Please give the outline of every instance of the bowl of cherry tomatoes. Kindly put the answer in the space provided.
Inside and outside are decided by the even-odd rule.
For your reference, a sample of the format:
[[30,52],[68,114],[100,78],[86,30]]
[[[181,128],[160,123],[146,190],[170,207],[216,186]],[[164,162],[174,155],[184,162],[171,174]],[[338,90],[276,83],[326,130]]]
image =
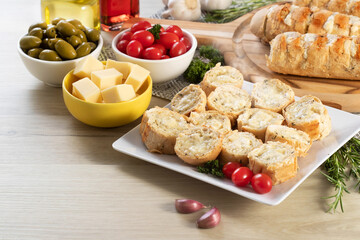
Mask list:
[[139,65],[149,70],[154,83],[158,83],[168,81],[176,78],[183,74],[190,64],[197,47],[197,41],[194,35],[176,25],[162,26],[158,24],[152,25],[147,21],[141,21],[136,23],[129,29],[123,31],[114,37],[112,44],[112,48],[118,61],[131,62]]

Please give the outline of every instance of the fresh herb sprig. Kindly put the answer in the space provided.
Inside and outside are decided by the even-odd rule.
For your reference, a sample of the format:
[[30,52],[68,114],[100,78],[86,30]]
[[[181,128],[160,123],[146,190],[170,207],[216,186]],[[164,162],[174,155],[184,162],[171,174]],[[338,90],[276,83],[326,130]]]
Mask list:
[[342,147],[325,161],[324,165],[323,165],[327,173],[322,172],[323,175],[325,175],[329,182],[333,184],[335,188],[335,194],[325,198],[326,199],[334,199],[329,205],[328,212],[332,211],[335,212],[339,204],[342,212],[344,212],[342,197],[344,193],[350,193],[346,186],[346,182],[352,177],[357,181],[355,188],[358,188],[359,194],[360,192],[360,140],[356,138],[352,138]]
[[207,22],[221,23],[225,23],[230,22],[253,10],[269,4],[277,2],[277,0],[233,0],[233,1],[229,8],[221,10],[215,10],[207,12],[205,14],[204,20]]
[[219,160],[216,159],[205,163],[204,164],[197,167],[198,172],[208,174],[210,174],[223,179],[224,175],[222,171],[222,166],[219,161]]
[[148,31],[152,33],[154,37],[154,39],[160,39],[160,36],[159,35],[161,31],[161,27],[163,27],[159,24],[154,24],[156,25],[153,25],[151,29],[147,30]]

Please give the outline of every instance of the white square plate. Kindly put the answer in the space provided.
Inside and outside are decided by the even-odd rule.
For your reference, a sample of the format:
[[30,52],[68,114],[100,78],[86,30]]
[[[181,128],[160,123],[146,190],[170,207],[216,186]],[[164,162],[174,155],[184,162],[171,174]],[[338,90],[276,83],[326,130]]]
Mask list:
[[[332,121],[332,130],[329,136],[322,140],[314,143],[306,156],[298,159],[299,168],[296,177],[284,183],[274,186],[270,192],[266,194],[259,194],[253,191],[251,187],[241,188],[234,186],[229,179],[222,179],[201,173],[197,172],[196,168],[186,164],[175,155],[162,155],[148,152],[141,139],[139,131],[139,125],[113,143],[113,148],[118,151],[143,160],[178,172],[219,187],[227,190],[247,198],[269,205],[276,205],[283,201],[292,192],[315,170],[329,157],[335,152],[357,133],[360,129],[360,117],[331,107],[327,107],[329,113]],[[253,85],[253,84],[245,81],[243,88],[250,93]]]

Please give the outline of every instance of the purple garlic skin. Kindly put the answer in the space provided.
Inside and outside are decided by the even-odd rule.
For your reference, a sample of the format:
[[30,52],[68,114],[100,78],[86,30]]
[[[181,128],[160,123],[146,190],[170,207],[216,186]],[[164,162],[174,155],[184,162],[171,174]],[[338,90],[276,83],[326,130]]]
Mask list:
[[176,199],[175,202],[175,207],[177,211],[177,212],[186,214],[195,212],[200,210],[204,208],[205,206],[201,203],[195,200],[189,199]]
[[200,217],[197,221],[197,227],[206,229],[215,227],[216,226],[220,223],[221,218],[220,211],[215,207],[213,207],[213,208]]

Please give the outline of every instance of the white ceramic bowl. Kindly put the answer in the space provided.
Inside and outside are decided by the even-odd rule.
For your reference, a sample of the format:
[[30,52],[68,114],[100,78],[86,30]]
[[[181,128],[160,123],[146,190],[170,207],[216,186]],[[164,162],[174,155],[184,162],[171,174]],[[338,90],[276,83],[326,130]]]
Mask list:
[[[76,63],[80,61],[84,57],[80,58],[71,60],[59,61],[47,61],[38,59],[31,57],[24,53],[20,47],[19,41],[17,47],[20,56],[24,64],[29,72],[35,77],[46,84],[55,87],[62,87],[62,82],[66,74],[75,68]],[[89,54],[97,58],[100,54],[103,44],[103,40],[101,36],[100,37],[97,48]]]
[[116,48],[116,44],[123,33],[130,30],[126,30],[120,33],[115,36],[112,42],[112,48],[116,56],[117,60],[121,61],[134,63],[139,65],[149,70],[151,76],[154,83],[158,83],[163,82],[174,79],[183,74],[190,64],[193,58],[195,51],[197,47],[197,41],[193,34],[183,29],[183,34],[190,39],[192,46],[185,54],[172,58],[160,60],[150,60],[132,57],[125,54],[121,52]]

